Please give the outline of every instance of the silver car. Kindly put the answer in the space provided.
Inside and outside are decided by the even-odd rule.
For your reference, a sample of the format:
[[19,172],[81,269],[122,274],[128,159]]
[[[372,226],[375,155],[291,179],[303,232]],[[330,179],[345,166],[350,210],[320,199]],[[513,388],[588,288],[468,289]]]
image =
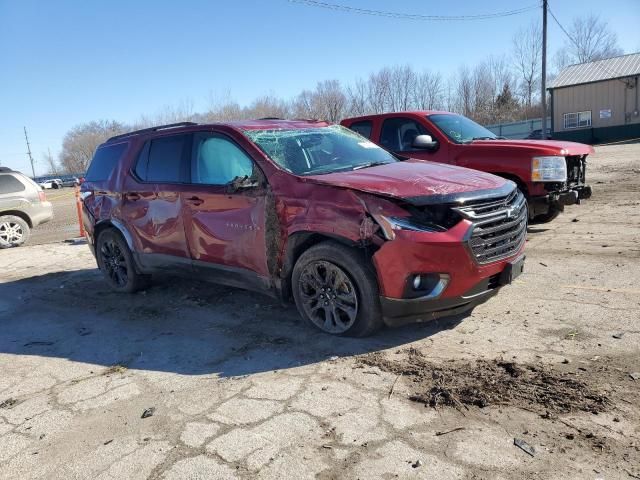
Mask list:
[[45,194],[41,187],[32,180],[24,175],[5,167],[0,167],[0,248],[14,247],[24,244],[29,238],[31,229],[52,219],[53,215],[52,204],[46,200]]

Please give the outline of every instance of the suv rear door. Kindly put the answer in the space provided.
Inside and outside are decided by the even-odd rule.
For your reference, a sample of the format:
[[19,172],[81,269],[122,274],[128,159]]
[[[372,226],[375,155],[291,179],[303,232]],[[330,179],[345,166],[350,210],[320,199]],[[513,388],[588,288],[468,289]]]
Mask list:
[[187,190],[188,165],[185,159],[188,153],[190,136],[186,134],[157,136],[145,142],[132,168],[131,174],[126,176],[122,189],[121,216],[133,238],[138,259],[143,267],[149,269],[183,267],[190,270],[191,262],[185,234],[183,212],[182,193]]
[[[221,283],[240,286],[256,282],[263,284],[268,275],[265,239],[265,212],[266,192],[262,173],[249,154],[228,136],[221,132],[195,132],[192,139],[190,166],[190,186],[183,194],[185,209],[185,225],[189,247],[194,267],[203,274],[215,277]],[[233,188],[232,182],[243,177],[248,177],[243,188]]]

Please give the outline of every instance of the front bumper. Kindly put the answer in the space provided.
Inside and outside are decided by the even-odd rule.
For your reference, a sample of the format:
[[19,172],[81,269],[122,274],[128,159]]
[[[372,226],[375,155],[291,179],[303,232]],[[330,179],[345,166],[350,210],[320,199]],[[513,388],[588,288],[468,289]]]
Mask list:
[[535,196],[529,199],[529,217],[533,218],[539,215],[545,214],[552,210],[556,210],[563,211],[566,205],[580,204],[581,200],[590,198],[592,195],[592,188],[588,185],[582,185],[576,186],[564,191],[552,192],[546,195],[539,196]]
[[[510,257],[487,264],[479,264],[473,258],[466,241],[471,224],[468,220],[464,220],[450,230],[440,233],[397,231],[395,240],[385,242],[373,257],[380,288],[380,299],[384,321],[388,326],[397,326],[409,323],[426,321],[445,316],[456,315],[472,309],[487,300],[498,292],[499,288],[508,282],[503,273],[515,259],[522,258],[524,245]],[[440,295],[435,298],[428,297],[408,298],[406,294],[407,279],[413,274],[437,273],[447,275],[450,281]]]
[[465,295],[449,298],[424,300],[420,298],[414,299],[400,299],[380,297],[384,321],[387,326],[395,327],[411,323],[421,323],[448,316],[455,316],[471,310],[493,296],[499,291],[500,287],[490,288],[491,279],[484,279],[473,289]]

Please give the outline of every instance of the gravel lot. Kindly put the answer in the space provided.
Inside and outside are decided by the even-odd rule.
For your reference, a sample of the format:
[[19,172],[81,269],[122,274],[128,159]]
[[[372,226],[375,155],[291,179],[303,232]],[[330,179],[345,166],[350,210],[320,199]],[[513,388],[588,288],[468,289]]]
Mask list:
[[27,245],[37,245],[63,241],[64,240],[74,238],[79,236],[79,229],[74,189],[72,188],[64,188],[60,190],[45,190],[47,198],[53,205],[54,213],[54,217],[51,221],[41,225],[32,230],[32,235]]
[[467,317],[385,331],[374,337],[360,340],[332,338],[302,324],[293,306],[284,306],[249,292],[182,280],[158,279],[150,290],[129,297],[112,293],[105,286],[86,245],[53,243],[0,251],[0,479],[263,478],[588,479],[640,479],[640,144],[599,147],[590,162],[588,177],[594,188],[594,199],[568,209],[554,223],[529,229],[527,273]]

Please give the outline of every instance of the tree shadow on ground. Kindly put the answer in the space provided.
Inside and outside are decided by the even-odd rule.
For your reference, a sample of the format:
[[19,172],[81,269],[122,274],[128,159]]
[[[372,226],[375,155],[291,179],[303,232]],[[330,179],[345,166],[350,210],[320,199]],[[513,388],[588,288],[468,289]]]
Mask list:
[[337,337],[324,334],[302,321],[293,305],[284,305],[270,298],[247,291],[173,277],[157,279],[147,291],[130,295],[111,292],[97,269],[87,269],[78,271],[49,273],[0,284],[0,354],[54,357],[108,367],[119,365],[132,369],[169,372],[187,375],[218,374],[222,376],[238,376],[267,371],[292,368],[317,362],[336,356],[351,356],[404,345],[456,326],[465,316],[461,316],[393,329],[385,329],[372,337],[360,339]]

